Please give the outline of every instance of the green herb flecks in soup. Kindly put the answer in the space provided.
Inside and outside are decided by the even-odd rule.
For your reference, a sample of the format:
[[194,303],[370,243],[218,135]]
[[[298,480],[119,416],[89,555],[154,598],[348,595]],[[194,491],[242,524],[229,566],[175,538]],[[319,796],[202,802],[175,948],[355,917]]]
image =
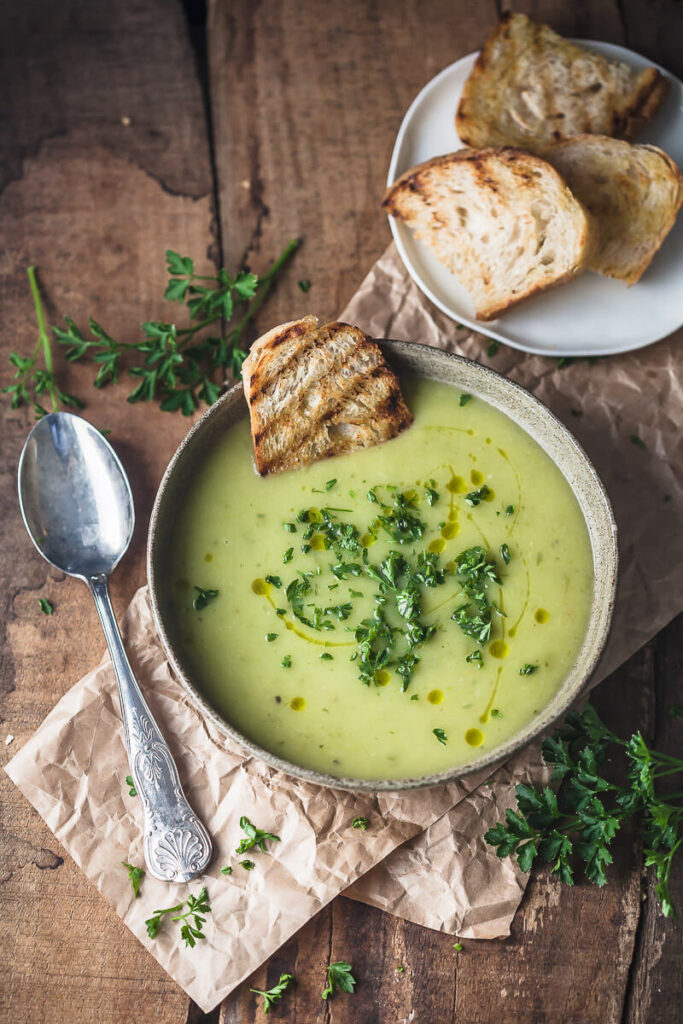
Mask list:
[[472,760],[516,735],[552,699],[575,660],[584,635],[592,594],[593,559],[584,519],[564,477],[535,442],[503,414],[477,398],[462,404],[458,390],[432,381],[417,381],[404,389],[415,418],[413,426],[388,444],[263,479],[254,473],[247,419],[230,429],[200,468],[178,521],[171,554],[170,600],[177,633],[196,684],[228,721],[262,747],[298,764],[349,778],[394,779],[431,774]]

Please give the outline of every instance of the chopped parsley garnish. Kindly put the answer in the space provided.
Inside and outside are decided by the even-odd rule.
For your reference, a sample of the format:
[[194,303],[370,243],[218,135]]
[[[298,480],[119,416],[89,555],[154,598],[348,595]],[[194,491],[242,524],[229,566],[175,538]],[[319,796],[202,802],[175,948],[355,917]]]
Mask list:
[[487,485],[483,485],[478,489],[465,495],[465,500],[470,506],[475,507],[477,506],[491,494],[490,490]]
[[[293,980],[293,975],[284,972],[275,986],[269,990],[264,991],[252,987],[250,991],[263,997],[264,1001],[264,1013],[268,1014],[269,1010],[280,1000],[290,986]],[[310,286],[308,282],[299,282],[300,287],[305,283]],[[308,292],[308,287],[301,289]]]
[[[197,939],[206,939],[202,929],[205,922],[205,915],[211,912],[206,888],[204,886],[197,897],[190,895],[186,903],[182,902],[170,908],[155,910],[153,916],[146,920],[147,932],[151,938],[155,938],[160,930],[164,915],[174,914],[170,920],[184,922],[181,926],[181,935],[187,947],[195,947]],[[184,913],[179,913],[185,905],[189,909]]]
[[378,503],[378,499],[374,491],[374,489],[370,489],[367,493],[366,497],[369,502],[374,503]]
[[447,743],[447,736],[443,729],[439,728],[432,729],[434,735],[441,744],[446,745]]
[[369,819],[365,817],[357,817],[359,816],[353,818],[352,827],[355,829],[360,829],[364,831],[367,829],[369,823]]
[[125,782],[128,787],[129,785],[129,796],[137,796],[137,791],[134,785],[132,776],[129,775],[125,777]]
[[432,486],[428,486],[425,490],[425,496],[427,503],[431,506],[435,505],[438,501],[440,496],[438,492]]
[[134,899],[138,897],[140,888],[144,874],[144,869],[132,865],[126,862],[122,862],[123,866],[127,869],[129,878],[134,895]]
[[283,658],[281,662],[282,667],[287,669],[291,667],[292,663],[291,655],[287,654]]
[[287,564],[292,560],[293,556],[293,547],[289,547],[284,553],[283,558],[283,564]]
[[466,393],[461,393],[459,400],[459,406],[462,407],[466,405],[471,399],[473,395]]
[[265,575],[265,581],[273,586],[277,589],[280,589],[282,586],[282,581],[279,576],[271,575]]
[[339,961],[329,965],[327,969],[327,985],[322,993],[322,997],[325,1001],[337,990],[352,994],[357,983],[352,973],[352,967],[348,962]]
[[523,667],[519,669],[519,675],[530,675],[537,671],[539,666],[526,663]]
[[505,564],[509,564],[511,559],[510,550],[508,545],[505,543],[501,545],[500,550],[501,556]]
[[39,601],[40,608],[43,613],[47,615],[52,615],[54,610],[54,606],[47,598],[41,597]]
[[492,708],[490,713],[493,718],[501,719],[504,717],[502,712],[497,708]]
[[290,522],[285,522],[283,526],[286,532],[292,533],[296,532],[297,529],[295,524]]
[[216,589],[205,589],[195,585],[193,588],[197,593],[193,600],[193,606],[195,610],[200,611],[207,607],[209,602],[217,597],[220,592]]
[[483,667],[483,656],[480,650],[476,649],[476,650],[470,653],[465,659],[467,663],[474,663],[479,670]]
[[508,505],[505,510],[505,515],[507,516],[511,516],[514,512],[514,506],[512,505]]
[[274,641],[279,637],[279,633],[270,632],[266,634],[266,641],[270,643]]
[[411,499],[401,492],[395,494],[393,508],[383,506],[383,513],[378,515],[378,522],[394,541],[400,544],[414,543],[421,538],[426,529],[426,525],[419,517],[415,511],[416,499]]
[[337,483],[337,479],[333,477],[333,479],[328,480],[325,485],[325,489],[326,491],[330,491],[335,485]]
[[491,633],[491,614],[492,606],[488,599],[486,587],[491,583],[501,585],[495,562],[489,560],[486,552],[482,547],[476,546],[461,553],[456,562],[456,574],[468,601],[455,609],[451,617],[460,627],[466,635],[483,645],[489,641]]
[[333,655],[327,652],[320,654],[320,659],[323,660],[333,660]]

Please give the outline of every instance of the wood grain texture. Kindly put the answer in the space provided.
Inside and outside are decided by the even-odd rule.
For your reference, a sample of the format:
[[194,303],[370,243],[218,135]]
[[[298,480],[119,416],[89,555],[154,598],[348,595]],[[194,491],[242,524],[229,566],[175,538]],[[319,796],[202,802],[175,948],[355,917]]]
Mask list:
[[[3,6],[0,19],[3,112],[9,123],[1,134],[2,316],[0,365],[4,384],[9,350],[27,351],[35,343],[36,327],[25,271],[30,262],[37,264],[51,324],[67,312],[83,324],[92,313],[117,337],[132,338],[144,319],[174,315],[161,300],[165,284],[164,251],[167,245],[192,252],[203,262],[211,242],[211,177],[203,108],[180,6],[160,0],[116,5],[34,2]],[[18,1024],[41,1021],[185,1021],[190,1002],[128,932],[55,841],[44,824],[3,774],[1,781],[0,874],[6,954],[0,967],[0,1019]],[[91,599],[84,586],[51,571],[35,552],[20,521],[16,498],[16,464],[33,415],[26,409],[11,411],[3,398],[0,468],[2,674],[0,689],[0,750],[3,762],[29,737],[58,698],[102,655],[104,643]],[[89,400],[85,415],[99,427],[107,427],[131,478],[139,518],[131,551],[113,580],[113,600],[120,613],[143,580],[146,524],[158,480],[174,447],[187,430],[187,421],[126,404],[129,381],[95,395],[91,385],[92,370],[67,368],[58,355],[61,376],[70,389]],[[49,620],[38,608],[40,596],[50,597],[56,610]],[[7,733],[15,736],[14,745],[5,746]]]
[[[681,1020],[681,925],[661,919],[649,879],[641,879],[641,850],[628,833],[619,838],[609,886],[564,888],[542,871],[535,872],[509,940],[464,943],[458,954],[451,939],[341,897],[319,914],[211,1016],[203,1017],[110,912],[7,778],[0,781],[0,885],[7,948],[0,971],[0,1021],[207,1023],[377,1024],[466,1022],[470,1024],[672,1024]],[[201,96],[180,8],[173,0],[120,0],[117,4],[32,1],[0,11],[4,52],[0,67],[5,129],[0,135],[0,217],[5,245],[0,259],[3,351],[28,347],[36,334],[24,267],[38,263],[51,323],[67,311],[79,320],[94,312],[115,336],[130,337],[142,319],[163,315],[163,250],[169,245],[208,261],[220,254],[212,230],[212,180]],[[404,111],[419,89],[442,67],[481,45],[503,5],[492,0],[349,0],[344,5],[327,0],[212,0],[209,11],[210,83],[225,263],[233,269],[245,259],[260,271],[295,234],[306,238],[254,330],[309,311],[331,318],[344,305],[390,238],[379,207],[393,141]],[[104,646],[86,590],[50,571],[35,554],[18,517],[15,495],[16,460],[32,417],[2,407],[0,490],[3,554],[0,564],[0,751],[5,761],[16,748],[3,745],[8,732],[22,743],[70,684],[92,665]],[[85,414],[106,428],[131,475],[139,522],[131,550],[112,584],[119,613],[144,577],[145,528],[156,484],[188,421],[126,404],[127,382],[101,393]],[[625,732],[642,726],[666,749],[680,752],[683,724],[666,713],[681,694],[682,618],[599,689],[595,703],[613,728]],[[566,33],[627,44],[680,74],[681,9],[676,0],[604,0],[600,3],[523,0],[514,4]],[[359,982],[358,993],[321,1001],[327,963],[350,959]],[[249,987],[270,988],[287,969],[297,977],[295,988],[267,1018]],[[69,388],[88,396],[90,371],[64,367]],[[683,907],[683,872],[679,863],[671,888]],[[56,604],[51,620],[38,611],[40,595]],[[313,284],[305,297],[294,283],[307,276]]]

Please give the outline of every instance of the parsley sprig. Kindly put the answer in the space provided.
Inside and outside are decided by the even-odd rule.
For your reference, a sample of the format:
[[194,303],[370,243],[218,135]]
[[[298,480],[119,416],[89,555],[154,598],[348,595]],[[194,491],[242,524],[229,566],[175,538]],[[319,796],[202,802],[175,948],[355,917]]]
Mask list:
[[236,849],[236,854],[240,855],[244,853],[255,846],[264,853],[266,841],[280,842],[280,837],[271,833],[262,830],[253,825],[251,821],[245,816],[240,817],[240,826],[245,833],[245,837],[241,839],[239,844]]
[[[190,324],[178,327],[174,322],[148,321],[141,325],[141,337],[131,343],[115,340],[96,319],[89,318],[88,329],[81,329],[69,315],[64,318],[65,326],[52,327],[52,333],[58,344],[66,346],[66,359],[70,362],[89,360],[97,367],[93,383],[97,389],[116,382],[125,367],[137,383],[127,398],[130,403],[158,400],[163,411],[181,410],[184,415],[191,415],[201,402],[211,405],[220,395],[226,371],[238,377],[247,354],[243,346],[246,330],[268,295],[279,273],[299,246],[301,240],[293,239],[261,278],[245,269],[231,277],[223,267],[214,275],[196,275],[193,259],[166,249],[168,279],[164,300],[181,303],[188,312]],[[23,404],[31,405],[37,418],[49,411],[43,403],[47,396],[52,412],[64,405],[83,409],[83,402],[59,388],[55,373],[51,337],[46,324],[34,266],[28,272],[38,325],[38,339],[31,356],[25,357],[16,352],[11,352],[10,361],[15,369],[13,382],[2,390],[10,395],[13,409]],[[207,334],[209,328],[226,324],[225,329],[214,335]]]
[[275,986],[269,990],[260,990],[256,988],[251,988],[250,991],[263,997],[264,1001],[264,1013],[268,1014],[269,1010],[279,1001],[293,982],[293,975],[284,972]]
[[[167,915],[172,915],[171,920],[175,922],[184,922],[181,926],[181,937],[187,947],[194,947],[197,940],[206,938],[202,930],[206,919],[206,915],[211,912],[207,890],[203,887],[197,897],[190,895],[186,902],[182,902],[172,907],[154,911],[153,916],[146,920],[147,933],[151,938],[155,938],[161,929],[163,918]],[[184,906],[188,906],[185,913],[180,913]]]
[[322,993],[322,997],[325,1001],[333,994],[336,989],[349,993],[353,993],[357,983],[352,973],[352,967],[348,962],[339,961],[330,964],[327,969],[327,985]]
[[[516,786],[517,810],[507,809],[505,823],[501,822],[487,832],[485,838],[501,857],[515,854],[522,870],[528,871],[536,858],[552,864],[551,871],[567,884],[574,884],[574,872],[570,859],[573,854],[583,863],[586,876],[599,887],[606,883],[606,868],[612,863],[611,844],[625,822],[635,818],[643,840],[645,865],[654,867],[656,872],[656,892],[665,916],[676,916],[668,885],[673,856],[683,843],[683,792],[659,794],[656,787],[659,779],[683,773],[683,760],[649,749],[641,733],[636,731],[627,741],[618,737],[604,725],[593,708],[589,704],[582,713],[569,713],[564,725],[543,742],[543,758],[553,766],[552,779],[564,781],[557,794],[548,786],[542,790],[525,784]],[[605,778],[601,770],[609,750],[616,747],[623,753],[625,782],[621,786]]]

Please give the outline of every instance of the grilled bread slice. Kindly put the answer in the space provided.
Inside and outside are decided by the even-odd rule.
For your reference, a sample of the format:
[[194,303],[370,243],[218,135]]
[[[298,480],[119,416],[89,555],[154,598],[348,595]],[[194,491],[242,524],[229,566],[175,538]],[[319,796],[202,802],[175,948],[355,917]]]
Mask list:
[[491,148],[481,150],[463,149],[449,155],[437,157],[406,172],[387,192],[382,204],[391,215],[405,222],[469,291],[479,320],[490,320],[538,292],[574,278],[584,270],[592,242],[592,225],[586,212],[551,165],[539,157],[513,148]]
[[540,153],[552,142],[583,133],[632,138],[641,126],[653,116],[666,96],[669,83],[655,67],[636,71],[623,62],[610,60],[566,40],[549,28],[523,15],[510,12],[505,15],[486,43],[465,85],[456,116],[456,128],[461,139],[470,146],[514,145]]
[[403,399],[397,378],[386,362],[379,347],[357,327],[337,322],[319,326],[316,316],[310,316],[275,327],[256,341],[243,365],[243,386],[250,412],[252,439],[257,470],[262,475],[312,463],[328,457],[375,445],[391,439],[411,424],[412,417]]
[[665,152],[653,145],[633,145],[625,141],[597,135],[581,135],[553,146],[546,154],[546,158],[556,167],[575,195],[595,218],[600,240],[589,262],[589,269],[609,277],[620,279],[631,285],[638,281],[674,224],[683,200],[683,180],[680,170]]

